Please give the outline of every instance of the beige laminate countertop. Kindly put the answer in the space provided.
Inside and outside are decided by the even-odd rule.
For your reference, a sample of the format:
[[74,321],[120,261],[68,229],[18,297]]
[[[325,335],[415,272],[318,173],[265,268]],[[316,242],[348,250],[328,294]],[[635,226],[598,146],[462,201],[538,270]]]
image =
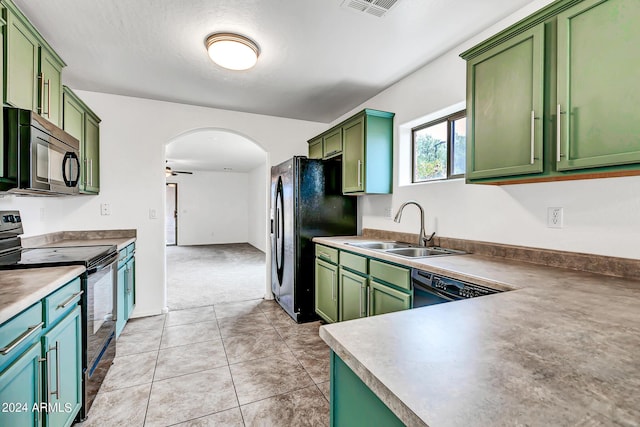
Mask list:
[[45,297],[81,274],[85,271],[85,266],[64,266],[62,267],[54,267],[23,269],[0,271],[0,324],[8,320],[41,299]]
[[120,238],[102,238],[96,239],[92,238],[86,239],[72,239],[59,241],[38,246],[39,247],[57,247],[80,246],[91,246],[110,245],[108,246],[116,245],[118,251],[124,248],[130,244],[136,241],[136,237],[124,237]]
[[376,251],[363,249],[345,244],[361,237],[314,238],[314,242],[489,286],[515,289],[508,292],[323,326],[319,334],[341,358],[406,425],[450,426],[553,425],[613,425],[640,426],[640,283],[636,281],[475,255],[461,255],[416,259],[402,259]]

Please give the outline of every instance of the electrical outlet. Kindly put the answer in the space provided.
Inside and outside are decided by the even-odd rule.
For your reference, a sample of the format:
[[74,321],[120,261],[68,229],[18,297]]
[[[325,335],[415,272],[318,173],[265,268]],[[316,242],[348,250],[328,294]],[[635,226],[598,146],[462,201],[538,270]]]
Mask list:
[[389,206],[384,208],[384,217],[389,218],[393,217],[392,216],[392,208]]
[[547,226],[550,228],[563,228],[563,207],[548,207],[547,214]]
[[107,216],[111,214],[111,211],[110,204],[106,203],[102,203],[101,206],[101,215],[103,216]]

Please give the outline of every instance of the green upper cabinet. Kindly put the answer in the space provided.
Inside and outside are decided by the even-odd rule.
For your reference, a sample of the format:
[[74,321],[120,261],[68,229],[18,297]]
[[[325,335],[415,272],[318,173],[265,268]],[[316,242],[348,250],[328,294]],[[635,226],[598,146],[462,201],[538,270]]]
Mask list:
[[640,27],[636,22],[640,12],[640,3],[636,0],[558,0],[460,55],[467,61],[467,183],[503,183],[501,184],[640,175],[640,87],[637,83],[638,60],[634,53],[640,43]]
[[544,25],[540,24],[469,61],[467,65],[468,112],[467,165],[467,178],[484,178],[542,172],[543,133],[542,124],[544,83],[543,78],[544,54]]
[[342,160],[343,172],[343,194],[392,194],[393,174],[393,120],[394,114],[375,110],[366,109],[342,125],[343,143],[343,156]]
[[309,141],[309,151],[308,158],[313,159],[322,159],[323,155],[323,151],[322,138],[320,137],[313,140]]
[[100,120],[90,108],[68,87],[64,85],[63,90],[63,129],[73,136],[79,139],[80,143],[80,155],[81,169],[80,192],[86,194],[98,194],[100,189],[100,165],[99,160],[100,133],[99,128]]
[[365,155],[364,148],[364,117],[359,117],[343,126],[344,139],[343,152],[343,193],[355,193],[364,191],[364,181],[363,170]]
[[38,106],[38,74],[39,68],[38,57],[39,53],[37,40],[27,24],[17,15],[9,9],[5,9],[7,25],[5,31],[5,96],[4,101],[12,106],[35,111]]
[[323,137],[323,158],[330,158],[340,154],[342,151],[342,147],[343,143],[342,138],[342,129],[338,128],[330,132]]
[[369,109],[365,109],[322,134],[309,140],[309,158],[319,158],[318,153],[322,148],[322,158],[327,159],[341,156],[343,172],[342,177],[343,193],[352,195],[373,194],[390,194],[392,190],[393,176],[393,113]]
[[53,50],[16,6],[10,0],[1,0],[4,7],[4,14],[7,23],[4,34],[4,56],[5,60],[4,87],[4,102],[12,106],[34,111],[57,126],[62,126],[62,91],[61,78],[62,68],[66,65],[62,60]]
[[38,112],[46,119],[60,127],[62,126],[62,65],[50,51],[44,47],[40,47],[40,72],[38,77],[40,80],[40,86]]
[[557,107],[560,112],[560,120],[557,124],[559,139],[557,154],[558,170],[580,169],[640,162],[640,86],[638,82],[638,69],[640,65],[637,54],[640,43],[640,26],[637,21],[640,16],[640,0],[586,0],[557,15],[558,58],[557,69]]

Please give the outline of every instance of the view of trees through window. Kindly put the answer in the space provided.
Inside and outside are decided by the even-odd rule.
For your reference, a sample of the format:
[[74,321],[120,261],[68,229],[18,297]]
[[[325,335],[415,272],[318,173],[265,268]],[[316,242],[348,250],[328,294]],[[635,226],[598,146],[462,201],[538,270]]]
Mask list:
[[465,112],[463,111],[428,124],[413,129],[413,181],[418,182],[459,177],[464,175],[466,161],[466,121]]

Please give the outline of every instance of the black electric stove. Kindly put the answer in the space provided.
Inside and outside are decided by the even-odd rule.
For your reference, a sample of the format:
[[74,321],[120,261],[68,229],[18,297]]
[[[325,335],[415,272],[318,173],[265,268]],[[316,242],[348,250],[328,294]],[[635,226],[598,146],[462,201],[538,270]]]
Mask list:
[[118,254],[116,245],[44,247],[38,248],[22,248],[20,236],[23,232],[21,214],[17,211],[0,211],[0,270],[8,270],[75,265],[85,266],[86,270],[81,276],[83,294],[81,298],[82,328],[82,356],[83,392],[82,407],[78,419],[84,419],[115,356],[115,346],[116,282]]
[[116,252],[116,246],[110,245],[100,245],[102,246],[64,247],[26,248],[21,248],[12,252],[6,253],[0,256],[0,269],[7,270],[24,268],[45,267],[72,265],[83,265],[89,269],[94,268],[110,258],[112,254]]

